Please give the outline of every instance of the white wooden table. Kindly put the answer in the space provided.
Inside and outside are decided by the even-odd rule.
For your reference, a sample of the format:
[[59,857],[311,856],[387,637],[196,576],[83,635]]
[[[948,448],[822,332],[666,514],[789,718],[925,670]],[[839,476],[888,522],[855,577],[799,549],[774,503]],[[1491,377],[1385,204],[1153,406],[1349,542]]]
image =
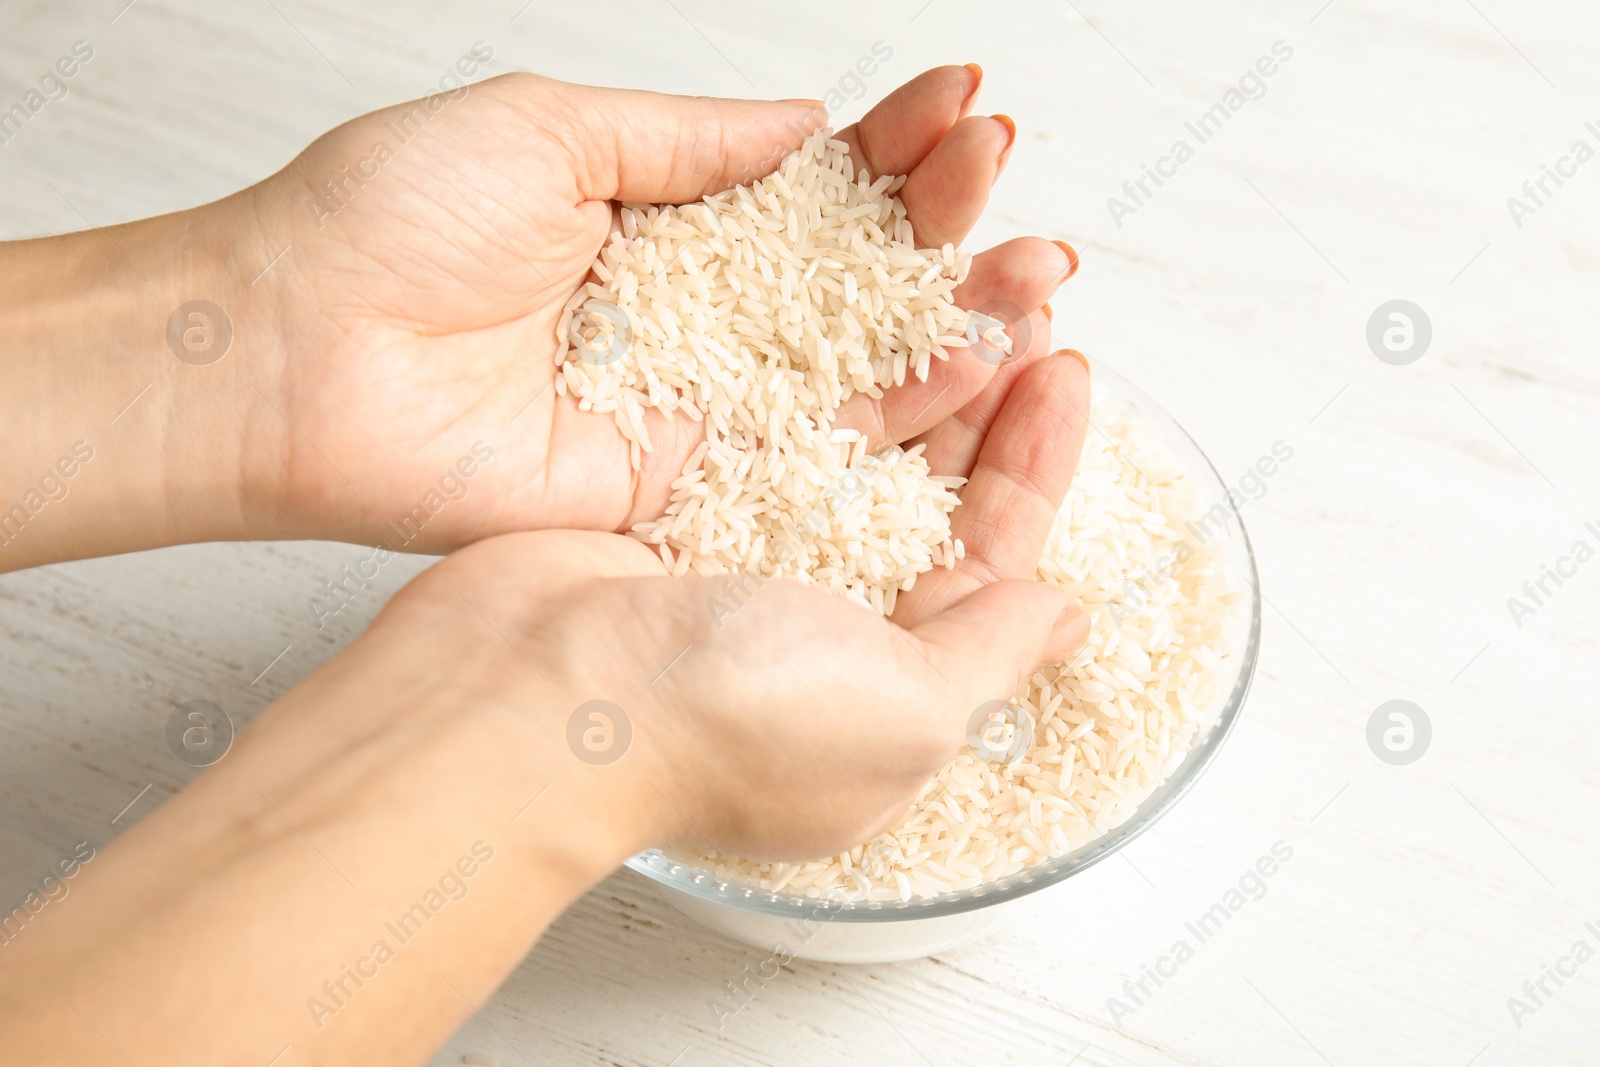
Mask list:
[[[497,3],[135,0],[9,0],[0,6],[0,108],[7,107],[79,38],[95,57],[0,153],[0,237],[122,221],[204,202],[266,175],[333,123],[420,93],[475,39],[493,44],[492,71],[523,67],[571,80],[710,94],[796,96],[855,89],[847,72],[880,40],[894,52],[840,119],[930,64],[976,60],[987,69],[983,106],[1013,115],[1023,133],[975,247],[1029,231],[1076,242],[1084,267],[1054,305],[1061,338],[1128,373],[1178,416],[1232,481],[1280,439],[1295,453],[1246,507],[1269,605],[1257,688],[1231,745],[1188,799],[1126,852],[1045,897],[1035,926],[935,959],[864,969],[796,962],[720,1030],[706,1001],[762,953],[704,934],[637,877],[618,873],[576,904],[435,1063],[479,1051],[508,1064],[1420,1064],[1453,1067],[1592,1062],[1600,1052],[1600,961],[1587,964],[1518,1021],[1506,1002],[1583,939],[1600,951],[1597,875],[1596,561],[1583,567],[1518,627],[1506,604],[1581,539],[1599,547],[1600,485],[1592,460],[1599,422],[1600,160],[1583,165],[1518,224],[1505,202],[1583,139],[1600,149],[1600,14],[1561,0],[1297,0],[1293,3],[826,1],[738,9],[706,0]],[[0,578],[0,898],[9,907],[81,838],[103,845],[193,776],[167,752],[162,728],[177,702],[210,698],[244,722],[347,642],[423,559],[389,565],[370,595],[318,632],[306,598],[359,548],[325,544],[190,546]],[[1108,1004],[1280,839],[1294,857],[1135,1012],[1113,1021]],[[1422,705],[1434,726],[1430,750],[1410,766],[1385,765],[1366,744],[1368,716],[1394,697]],[[1432,347],[1407,367],[1380,362],[1364,336],[1373,309],[1397,297],[1420,304],[1432,322]],[[1279,40],[1294,52],[1203,144],[1187,129]],[[1121,189],[1184,138],[1195,152],[1136,205]],[[1110,196],[1137,208],[1112,219]]]

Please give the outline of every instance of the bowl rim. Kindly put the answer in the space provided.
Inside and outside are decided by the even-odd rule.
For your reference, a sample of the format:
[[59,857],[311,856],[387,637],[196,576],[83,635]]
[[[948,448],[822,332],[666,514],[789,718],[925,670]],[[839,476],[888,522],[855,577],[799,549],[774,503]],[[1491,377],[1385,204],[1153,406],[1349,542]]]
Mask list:
[[898,922],[954,915],[1019,899],[1059,883],[1108,859],[1149,829],[1198,782],[1232,734],[1254,680],[1260,648],[1262,608],[1257,562],[1243,517],[1228,484],[1196,440],[1169,412],[1125,377],[1097,359],[1094,374],[1107,379],[1136,406],[1148,405],[1195,450],[1223,496],[1230,533],[1239,538],[1250,597],[1248,632],[1242,645],[1236,682],[1216,720],[1194,744],[1177,769],[1141,803],[1130,819],[1063,855],[968,889],[907,900],[850,900],[770,890],[734,881],[666,855],[656,847],[629,857],[624,866],[668,888],[701,900],[782,919],[810,918],[833,922]]

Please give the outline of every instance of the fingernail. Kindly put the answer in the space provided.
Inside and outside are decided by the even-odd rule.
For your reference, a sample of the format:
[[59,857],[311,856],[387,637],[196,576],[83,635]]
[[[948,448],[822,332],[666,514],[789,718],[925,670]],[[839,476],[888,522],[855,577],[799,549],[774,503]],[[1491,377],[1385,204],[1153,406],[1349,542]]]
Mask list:
[[983,78],[983,69],[978,63],[966,63],[965,68],[973,74],[972,84],[965,97],[959,113],[958,118],[965,118],[975,101],[981,87]]
[[1086,373],[1092,373],[1089,361],[1083,353],[1074,349],[1061,349],[1054,354],[1057,356],[1069,357],[1078,361],[1083,367]]
[[1007,132],[1007,141],[997,160],[997,169],[1003,169],[1010,155],[1016,139],[1016,124],[1009,116],[1002,114],[997,114],[990,117],[1004,126]]
[[1054,625],[1047,643],[1046,655],[1051,664],[1067,661],[1077,654],[1087,641],[1090,627],[1088,614],[1078,605],[1070,605],[1062,613]]
[[1056,281],[1056,285],[1060,285],[1077,273],[1080,261],[1078,253],[1072,245],[1065,241],[1057,240],[1052,242],[1065,253],[1068,259],[1068,266]]
[[1048,302],[1041,306],[1041,310],[1045,316],[1047,320],[1053,323],[1053,310]]
[[819,99],[805,98],[786,98],[778,102],[813,109],[823,108],[823,101]]

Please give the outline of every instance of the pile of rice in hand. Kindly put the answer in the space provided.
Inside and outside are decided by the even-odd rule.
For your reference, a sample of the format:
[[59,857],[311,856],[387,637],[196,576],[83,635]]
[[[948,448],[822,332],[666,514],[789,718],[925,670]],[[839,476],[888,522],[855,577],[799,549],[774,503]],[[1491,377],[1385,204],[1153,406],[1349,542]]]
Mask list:
[[[833,425],[840,403],[857,392],[878,396],[912,376],[925,380],[932,360],[976,343],[1010,351],[999,322],[956,307],[951,296],[971,263],[951,246],[919,250],[897,192],[905,178],[855,173],[844,144],[821,130],[766,177],[684,206],[624,205],[620,225],[560,320],[557,388],[586,410],[613,414],[638,468],[650,445],[644,409],[702,421],[706,437],[677,478],[665,516],[634,528],[675,574],[744,572],[800,580],[888,614],[921,572],[954,565],[963,552],[949,525],[963,479],[933,475],[919,447],[870,453],[858,432]],[[1038,578],[1059,584],[1082,603],[1094,619],[1089,645],[1074,661],[1036,673],[992,724],[934,778],[899,827],[834,858],[802,863],[759,863],[721,855],[683,855],[722,877],[810,896],[901,900],[968,888],[1064,853],[1122,821],[1182,760],[1212,706],[1234,597],[1205,543],[1196,548],[1184,526],[1200,514],[1191,486],[1154,434],[1126,410],[1097,408],[1096,423],[1039,565]]]

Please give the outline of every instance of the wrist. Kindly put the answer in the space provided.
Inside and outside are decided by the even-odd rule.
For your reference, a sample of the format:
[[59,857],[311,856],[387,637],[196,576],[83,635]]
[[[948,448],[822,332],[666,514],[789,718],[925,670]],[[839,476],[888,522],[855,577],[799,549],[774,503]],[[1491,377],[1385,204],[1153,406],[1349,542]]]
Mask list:
[[[281,432],[254,414],[252,382],[257,375],[270,381],[280,358],[271,316],[262,313],[244,270],[258,243],[244,196],[184,212],[116,227],[0,246],[4,294],[0,343],[6,351],[0,402],[13,444],[10,456],[1,459],[0,510],[9,510],[0,569],[193,541],[274,535],[258,528],[268,491],[258,459],[271,451],[259,438]],[[56,477],[30,496],[42,472],[53,469]]]
[[[465,1005],[483,1002],[566,906],[643,842],[637,822],[608,816],[611,783],[568,772],[541,725],[567,698],[508,671],[504,645],[448,618],[412,631],[391,615],[259,716],[219,763],[113,844],[74,885],[69,922],[46,919],[0,958],[0,1001],[11,1001],[6,1048],[55,1049],[73,1010],[36,978],[47,970],[66,988],[89,998],[129,1056],[144,1063],[171,1060],[171,1034],[182,1032],[187,1052],[208,1062],[235,1061],[250,1050],[288,1042],[319,1062],[396,1062],[416,1041],[438,1042],[461,1022]],[[224,1028],[195,1023],[185,1009],[228,983],[263,1009]],[[68,1050],[80,1060],[105,1050],[87,1035]],[[159,992],[143,979],[163,975]]]
[[372,670],[363,670],[394,688],[396,712],[376,712],[385,719],[375,730],[430,738],[416,750],[432,767],[425,775],[445,795],[458,795],[487,833],[491,829],[526,875],[575,897],[639,850],[682,835],[681,818],[656,788],[673,788],[637,719],[604,701],[591,682],[549,660],[540,644],[504,625],[492,631],[475,609],[452,592],[453,604],[437,605],[422,618],[414,611],[385,611],[350,652],[377,657]]

